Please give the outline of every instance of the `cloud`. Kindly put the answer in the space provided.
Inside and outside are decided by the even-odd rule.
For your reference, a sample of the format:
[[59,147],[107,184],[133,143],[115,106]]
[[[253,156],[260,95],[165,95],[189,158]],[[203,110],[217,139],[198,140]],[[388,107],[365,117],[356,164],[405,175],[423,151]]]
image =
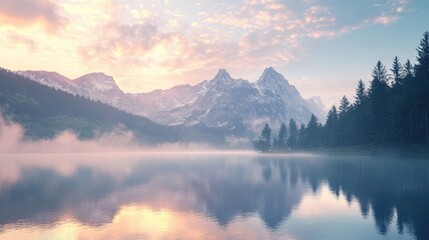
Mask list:
[[374,19],[374,23],[379,24],[388,25],[392,23],[397,21],[400,18],[397,16],[379,16]]
[[[157,19],[154,14],[134,23],[120,23],[115,19],[110,19],[93,30],[89,41],[83,42],[77,47],[77,53],[87,65],[96,67],[103,66],[111,70],[119,69],[118,66],[127,66],[127,71],[118,71],[111,73],[118,80],[121,87],[136,88],[140,89],[148,83],[154,88],[164,88],[166,84],[171,85],[177,84],[176,79],[187,79],[190,83],[202,80],[197,72],[206,72],[220,66],[224,66],[225,62],[232,65],[239,61],[237,57],[237,43],[225,41],[219,36],[213,32],[207,32],[204,28],[198,29],[197,25],[193,27],[189,24],[183,24],[180,20],[183,16],[176,15],[177,19],[170,19],[164,22]],[[162,12],[170,17],[175,14],[169,11]],[[136,80],[137,71],[140,81]]]
[[64,25],[67,21],[64,16],[61,15],[59,6],[53,1],[49,0],[2,0],[0,3],[0,24],[3,24],[15,26],[25,26],[37,24],[40,24],[48,30],[54,31]]
[[10,46],[22,45],[22,46],[26,47],[29,51],[33,52],[37,50],[38,48],[38,46],[36,42],[32,39],[24,35],[10,31],[5,34],[4,35],[5,39],[5,43]]
[[317,5],[309,7],[306,11],[305,9],[305,18],[304,16],[305,23],[313,28],[317,28],[317,29],[329,27],[335,27],[336,25],[336,19],[332,14],[329,7],[325,6]]
[[[287,3],[277,0],[248,0],[237,3],[215,3],[212,9],[196,9],[194,16],[185,13],[179,9],[164,7],[158,11],[149,4],[140,4],[134,7],[108,4],[107,12],[108,16],[101,15],[96,18],[100,21],[94,23],[91,29],[91,35],[77,46],[77,53],[89,68],[105,68],[98,71],[106,71],[117,79],[120,86],[126,91],[138,92],[170,87],[182,83],[196,83],[202,80],[201,75],[207,76],[207,72],[215,72],[220,66],[246,72],[265,65],[282,66],[300,57],[305,49],[303,42],[307,39],[333,38],[363,28],[378,24],[390,24],[398,19],[396,9],[407,4],[405,0],[388,0],[380,7],[374,7],[372,2],[355,3],[349,6],[343,4],[333,5],[326,1],[301,1],[295,0]],[[372,9],[368,14],[350,18],[358,5],[365,9]],[[123,21],[125,12],[133,21]],[[122,71],[124,66],[128,71]],[[93,14],[87,16],[92,19]]]
[[[179,32],[170,32],[162,31],[159,26],[149,22],[134,24],[119,24],[113,21],[106,24],[97,31],[94,32],[94,40],[88,44],[85,44],[78,47],[78,55],[87,63],[94,66],[101,65],[114,69],[118,66],[127,66],[129,72],[133,72],[144,69],[143,77],[146,81],[157,80],[164,75],[183,70],[192,59],[198,56],[195,52],[196,46],[191,47],[188,39]],[[117,79],[126,79],[130,77],[124,74],[116,75]]]
[[405,11],[406,11],[407,7],[408,4],[409,6],[410,0],[389,0],[388,2],[393,10],[394,11],[398,12],[396,13],[401,13]]
[[[305,43],[307,39],[334,38],[357,30],[378,24],[383,25],[391,24],[399,19],[400,14],[407,11],[409,0],[382,0],[376,7],[371,0],[352,2],[338,2],[334,4],[326,0],[293,0],[289,1],[271,0],[249,0],[226,3],[216,3],[212,5],[207,2],[188,6],[189,9],[178,8],[173,2],[152,6],[153,1],[135,3],[130,1],[78,0],[63,0],[57,2],[53,0],[0,0],[0,33],[6,46],[15,50],[36,52],[29,57],[38,60],[43,57],[44,63],[49,61],[50,70],[55,70],[67,75],[76,77],[90,71],[102,71],[114,76],[118,81],[118,85],[126,92],[145,92],[160,88],[164,89],[178,84],[199,82],[220,67],[231,69],[242,76],[249,73],[253,76],[257,70],[269,65],[281,67],[300,58],[306,50]],[[44,32],[17,26],[41,25],[48,29],[60,29],[68,19],[74,19],[63,27],[63,31],[54,38]],[[51,59],[63,58],[62,64]],[[11,31],[5,24],[16,26]],[[358,9],[365,14],[355,14]]]

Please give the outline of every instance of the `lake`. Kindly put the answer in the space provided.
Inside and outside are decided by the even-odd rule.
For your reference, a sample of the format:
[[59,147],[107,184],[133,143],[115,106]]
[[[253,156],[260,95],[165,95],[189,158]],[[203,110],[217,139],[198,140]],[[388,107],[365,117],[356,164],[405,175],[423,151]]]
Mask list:
[[117,154],[0,154],[0,239],[330,239],[429,239],[429,160],[353,156],[349,157],[302,154],[280,155],[266,155],[250,153]]

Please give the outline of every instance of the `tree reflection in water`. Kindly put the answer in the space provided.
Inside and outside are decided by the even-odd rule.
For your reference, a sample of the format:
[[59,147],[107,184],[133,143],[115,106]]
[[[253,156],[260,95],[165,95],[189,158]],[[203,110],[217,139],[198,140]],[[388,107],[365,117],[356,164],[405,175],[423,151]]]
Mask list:
[[[226,226],[238,217],[259,216],[270,231],[274,231],[291,217],[305,195],[318,193],[325,184],[336,197],[343,195],[348,202],[358,201],[362,217],[368,218],[373,217],[378,234],[387,234],[390,225],[395,225],[400,234],[409,231],[418,239],[429,239],[429,161],[360,157],[286,156],[260,156],[230,156],[178,156],[173,160],[169,157],[153,157],[132,161],[119,157],[115,160],[126,166],[127,171],[104,171],[102,165],[88,164],[88,161],[77,161],[75,168],[70,174],[64,174],[57,170],[58,163],[43,167],[34,162],[16,166],[18,177],[13,181],[0,183],[0,229],[21,222],[31,225],[48,225],[60,221],[63,215],[72,216],[84,225],[101,226],[110,222],[122,207],[131,204],[144,204],[155,209],[166,208],[178,211],[193,212],[215,219],[220,226]],[[5,159],[0,165],[12,164]]]

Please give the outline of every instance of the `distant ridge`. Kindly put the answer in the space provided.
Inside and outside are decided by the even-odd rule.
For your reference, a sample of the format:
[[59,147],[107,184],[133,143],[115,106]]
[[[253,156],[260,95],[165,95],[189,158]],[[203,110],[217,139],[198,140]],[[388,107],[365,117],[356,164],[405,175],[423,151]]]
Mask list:
[[278,73],[273,67],[267,67],[257,82],[253,83],[242,79],[233,79],[225,69],[220,69],[213,79],[204,81],[195,85],[180,85],[164,90],[157,90],[147,93],[140,93],[134,94],[124,93],[116,84],[113,78],[102,73],[93,73],[71,80],[57,73],[41,71],[19,71],[18,73],[35,81],[73,94],[82,96],[105,103],[127,112],[146,117],[158,123],[168,125],[188,125],[203,124],[209,127],[222,128],[233,132],[237,135],[245,135],[248,129],[252,129],[254,124],[262,120],[276,122],[288,121],[292,117],[300,123],[306,123],[313,112],[323,122],[326,114],[322,108],[312,100],[308,101],[301,96],[296,88],[287,81],[282,74]]

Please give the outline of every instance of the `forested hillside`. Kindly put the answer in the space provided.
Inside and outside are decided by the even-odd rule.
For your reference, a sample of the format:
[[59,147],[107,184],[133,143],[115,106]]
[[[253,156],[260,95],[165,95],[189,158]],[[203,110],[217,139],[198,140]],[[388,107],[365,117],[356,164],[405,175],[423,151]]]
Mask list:
[[317,118],[313,115],[307,125],[301,125],[298,131],[293,119],[289,125],[289,131],[286,130],[286,126],[282,126],[278,134],[272,134],[270,126],[265,125],[260,138],[255,142],[255,148],[261,151],[295,149],[306,149],[356,147],[362,149],[383,146],[398,146],[425,145],[429,147],[429,32],[425,32],[417,49],[417,61],[414,66],[409,59],[403,65],[398,57],[394,57],[391,69],[387,70],[385,65],[378,60],[372,71],[372,79],[367,87],[361,79],[357,85],[353,102],[350,102],[344,95],[338,107],[332,106],[328,114],[325,125],[320,124]]
[[125,130],[133,132],[138,142],[148,144],[171,142],[205,142],[218,145],[224,144],[224,136],[219,132],[203,126],[185,127],[170,127],[157,124],[145,118],[133,115],[119,110],[111,106],[98,102],[93,101],[80,96],[75,96],[71,94],[45,86],[39,84],[13,72],[0,68],[0,108],[3,115],[24,126],[26,136],[33,139],[50,138],[65,130],[70,130],[74,132],[81,138],[92,138],[96,136],[111,131],[116,128],[122,128]]

